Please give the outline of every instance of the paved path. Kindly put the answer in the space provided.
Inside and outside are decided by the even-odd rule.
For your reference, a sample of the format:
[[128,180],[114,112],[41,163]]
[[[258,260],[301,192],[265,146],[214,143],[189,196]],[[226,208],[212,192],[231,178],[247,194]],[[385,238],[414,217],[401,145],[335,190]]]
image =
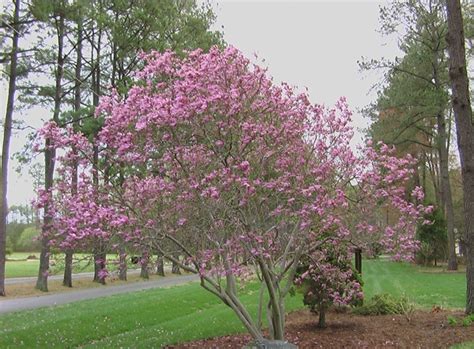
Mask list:
[[103,297],[117,294],[133,292],[147,289],[165,287],[178,285],[193,281],[197,281],[200,278],[196,275],[186,275],[182,276],[176,276],[161,278],[157,280],[150,281],[134,282],[129,284],[114,286],[96,287],[92,288],[40,296],[14,299],[8,300],[0,300],[0,314],[24,310],[70,303],[78,301]]

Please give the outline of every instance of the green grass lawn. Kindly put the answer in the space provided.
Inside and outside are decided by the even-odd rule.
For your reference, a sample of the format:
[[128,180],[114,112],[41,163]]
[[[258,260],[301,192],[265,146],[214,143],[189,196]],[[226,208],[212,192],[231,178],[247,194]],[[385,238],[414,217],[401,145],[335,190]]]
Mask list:
[[412,301],[418,305],[425,308],[430,308],[434,305],[438,305],[444,308],[465,308],[466,284],[465,272],[432,272],[434,268],[424,268],[416,267],[407,263],[395,263],[388,260],[363,260],[364,293],[366,300],[376,294],[385,293],[389,293],[396,296],[405,295]]
[[[38,259],[40,255],[40,252],[15,252],[6,257],[8,258],[6,265],[6,278],[38,276],[39,259],[25,260],[29,255],[35,255]],[[89,254],[78,253],[74,255],[73,273],[88,272],[94,271],[94,267]],[[64,270],[64,254],[56,254],[51,256],[51,260],[55,261],[54,265],[51,265],[50,270],[51,274],[61,274]],[[107,260],[113,260],[117,259],[117,255],[113,254],[107,254]],[[109,264],[109,270],[114,270],[114,266]],[[136,266],[130,264],[131,268]]]
[[[204,290],[197,283],[166,289],[151,290],[87,301],[61,306],[0,316],[0,348],[35,347],[73,347],[80,346],[86,348],[110,348],[127,347],[140,348],[159,347],[164,344],[244,331],[243,327],[231,310],[219,302],[217,298]],[[253,285],[247,289],[242,298],[252,312],[256,312],[257,287]],[[301,297],[288,297],[287,310],[293,310],[301,307]]]
[[[159,347],[165,344],[188,341],[195,339],[241,332],[245,330],[232,311],[222,304],[212,295],[203,290],[197,283],[166,289],[156,289],[86,301],[50,308],[0,315],[0,348],[63,347],[104,348],[129,347],[138,348]],[[370,260],[363,262],[366,298],[377,293],[387,292],[396,295],[404,294],[423,307],[430,307],[435,303],[444,307],[459,308],[463,307],[465,294],[465,276],[460,273],[427,273],[420,269],[406,264]],[[241,297],[255,315],[258,291],[255,285],[248,287]],[[287,298],[287,310],[291,311],[302,307],[301,295]]]

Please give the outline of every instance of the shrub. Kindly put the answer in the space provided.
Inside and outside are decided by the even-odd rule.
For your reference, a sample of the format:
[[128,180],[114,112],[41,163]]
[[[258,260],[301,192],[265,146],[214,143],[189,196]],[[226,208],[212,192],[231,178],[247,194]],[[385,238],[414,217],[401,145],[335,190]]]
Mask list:
[[457,325],[457,320],[456,318],[452,316],[448,316],[447,321],[448,319],[448,324],[452,326]]
[[40,233],[38,230],[33,227],[29,227],[29,228],[24,229],[17,243],[17,249],[18,251],[27,252],[38,251],[40,248],[40,242],[38,239]]
[[297,277],[295,282],[304,296],[303,299],[304,304],[308,306],[312,312],[319,313],[319,327],[325,327],[325,315],[326,311],[331,305],[342,306],[356,305],[362,302],[363,296],[361,285],[362,281],[357,273],[353,270],[347,249],[341,248],[339,243],[334,243],[326,246],[303,259],[300,266],[297,271]]
[[402,314],[406,315],[411,313],[414,309],[414,305],[409,301],[407,297],[403,296],[398,298],[393,296],[389,294],[382,294],[374,296],[365,304],[354,309],[353,313],[360,315],[377,315],[398,314]]
[[438,208],[431,213],[425,216],[425,218],[433,223],[429,225],[420,225],[417,229],[417,236],[421,244],[420,248],[416,256],[417,262],[420,264],[430,264],[434,261],[435,266],[437,265],[437,261],[441,259],[445,259],[446,257],[447,236],[446,223],[442,213]]
[[9,255],[13,253],[13,245],[10,237],[7,236],[6,241],[6,247],[5,251],[6,255]]

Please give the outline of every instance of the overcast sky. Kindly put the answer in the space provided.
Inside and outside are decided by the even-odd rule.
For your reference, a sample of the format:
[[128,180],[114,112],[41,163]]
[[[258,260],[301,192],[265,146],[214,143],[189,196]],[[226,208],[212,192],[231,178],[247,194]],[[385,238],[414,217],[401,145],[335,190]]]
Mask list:
[[[217,18],[216,28],[223,27],[225,41],[241,50],[247,57],[252,58],[255,52],[277,82],[283,81],[301,88],[308,87],[311,102],[330,106],[341,96],[345,96],[354,113],[354,127],[359,128],[367,127],[367,123],[357,111],[374,100],[375,94],[368,94],[371,86],[380,79],[381,73],[359,73],[357,62],[362,56],[374,58],[392,58],[399,52],[394,38],[384,38],[377,32],[379,7],[384,1],[230,1],[222,0],[213,5]],[[20,177],[13,169],[17,165],[11,161],[9,184],[9,205],[28,203],[34,197],[31,180],[25,173]],[[17,134],[12,141],[12,152],[18,151],[25,142],[25,134]],[[6,84],[0,85],[0,110],[4,116],[6,96]],[[37,124],[44,112],[37,110],[26,115]]]

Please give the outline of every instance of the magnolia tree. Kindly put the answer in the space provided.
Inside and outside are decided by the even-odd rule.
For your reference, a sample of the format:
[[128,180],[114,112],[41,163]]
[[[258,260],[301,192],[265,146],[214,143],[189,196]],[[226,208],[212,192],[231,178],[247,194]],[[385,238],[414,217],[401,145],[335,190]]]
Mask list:
[[[44,132],[69,154],[79,154],[84,162],[78,193],[68,190],[67,160],[54,192],[44,196],[47,201],[58,195],[55,232],[62,244],[77,243],[98,235],[139,246],[144,250],[159,253],[189,272],[199,274],[202,287],[214,294],[233,310],[254,338],[263,340],[262,317],[266,315],[271,339],[284,340],[285,309],[284,300],[292,286],[300,259],[322,249],[326,241],[334,239],[349,241],[366,230],[372,233],[384,231],[383,236],[377,235],[384,245],[401,256],[416,249],[412,227],[420,218],[425,208],[409,202],[403,183],[410,174],[410,160],[393,161],[384,146],[381,155],[369,147],[359,159],[349,145],[353,133],[350,124],[350,113],[343,98],[330,110],[311,104],[306,94],[297,94],[287,85],[275,86],[264,70],[253,64],[233,47],[222,50],[214,47],[208,54],[197,50],[182,58],[170,52],[143,54],[144,68],[136,74],[136,84],[122,101],[113,95],[103,99],[96,113],[106,119],[96,143],[109,166],[107,177],[94,187],[91,167],[87,162],[91,145],[81,141],[81,136],[61,132],[50,124]],[[399,223],[385,229],[380,220],[373,219],[371,210],[358,223],[349,219],[354,206],[351,202],[355,186],[359,186],[377,205],[388,200],[399,213]],[[256,319],[239,299],[239,283],[247,277],[257,277],[261,284],[260,305]],[[70,139],[79,144],[71,147]]]

